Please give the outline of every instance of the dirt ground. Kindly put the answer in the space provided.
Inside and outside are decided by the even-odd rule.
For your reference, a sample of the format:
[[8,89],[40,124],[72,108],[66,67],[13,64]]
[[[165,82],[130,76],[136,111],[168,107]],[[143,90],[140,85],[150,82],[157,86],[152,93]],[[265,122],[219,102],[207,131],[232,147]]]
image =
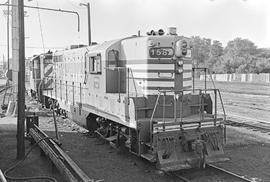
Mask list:
[[[99,139],[88,136],[85,130],[68,120],[59,118],[58,123],[63,150],[68,154],[89,177],[98,180],[112,182],[116,181],[125,182],[136,182],[140,181],[159,182],[163,181],[170,182],[177,181],[177,179],[168,176],[157,170],[154,165],[123,150],[114,149],[110,145]],[[227,142],[225,148],[226,157],[231,160],[218,163],[217,165],[236,173],[245,176],[258,182],[265,181],[270,181],[270,134],[243,128],[227,126]],[[0,119],[0,169],[4,172],[12,163],[16,161],[16,118],[10,117]],[[37,147],[24,162],[11,174],[15,176],[23,176],[44,175],[53,176],[59,181],[64,181],[62,177],[52,165],[48,159],[40,156],[39,150]],[[40,117],[40,126],[49,136],[54,136],[54,129],[52,117]],[[205,182],[210,180],[200,178],[199,176],[189,176],[195,181]],[[30,148],[29,142],[26,140],[26,149]],[[34,101],[27,101],[32,105],[36,105]],[[235,86],[231,86],[236,90]],[[237,98],[242,98],[238,96]]]
[[[8,174],[13,177],[39,176],[48,176],[56,178],[58,181],[62,181],[62,178],[55,168],[52,167],[52,163],[45,157],[41,157],[39,148],[36,147],[22,164],[18,166],[15,170]],[[0,168],[3,172],[9,167],[17,161],[16,158],[16,125],[14,124],[0,124]],[[25,144],[26,151],[28,151],[31,147],[30,143],[26,141]],[[15,122],[16,118],[10,118],[9,120],[13,122]],[[2,119],[1,118],[0,123],[4,120]],[[39,181],[41,180],[37,180],[35,181]],[[7,123],[7,121],[4,122]]]
[[[88,176],[97,180],[101,180],[111,182],[118,181],[122,182],[153,181],[157,182],[166,181],[176,181],[176,179],[165,175],[156,169],[154,165],[129,153],[124,150],[118,150],[113,148],[102,140],[95,138],[90,138],[87,134],[73,126],[67,126],[66,132],[60,132],[60,141],[63,143],[62,148],[81,168]],[[270,181],[270,176],[269,172],[270,164],[270,135],[257,132],[243,128],[227,127],[227,143],[225,149],[226,156],[231,160],[219,163],[217,165],[234,172],[259,181]],[[11,174],[15,176],[20,176],[47,175],[55,177],[59,181],[64,181],[48,159],[40,156],[38,147],[26,160],[26,161]],[[1,146],[0,151],[0,167],[3,171],[15,161],[16,153],[16,142],[15,138],[16,132],[16,124],[0,124],[0,142]],[[53,125],[49,118],[40,118],[41,129],[46,126],[46,131],[50,136],[54,136]],[[191,176],[194,181],[202,181],[202,179],[195,176]],[[28,141],[25,141],[27,150],[31,147]],[[16,122],[16,118],[9,118],[10,121]]]

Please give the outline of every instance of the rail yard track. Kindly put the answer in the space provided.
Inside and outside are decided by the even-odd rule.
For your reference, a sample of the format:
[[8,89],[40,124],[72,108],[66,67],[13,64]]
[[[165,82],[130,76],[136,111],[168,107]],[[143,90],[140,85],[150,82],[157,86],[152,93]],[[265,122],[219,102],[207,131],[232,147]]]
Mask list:
[[94,182],[95,180],[88,177],[78,166],[60,147],[60,144],[58,140],[56,141],[48,136],[48,135],[37,126],[38,123],[34,123],[33,120],[29,119],[27,123],[27,129],[28,134],[31,138],[31,143],[37,142],[37,143],[42,150],[42,154],[43,154],[47,155],[65,179],[66,181],[71,182]]
[[227,119],[226,124],[227,125],[235,126],[239,127],[243,127],[259,131],[263,133],[269,133],[270,135],[270,122],[268,122],[263,120],[247,117],[236,115],[231,115],[231,113]]
[[[238,182],[254,182],[254,180],[249,179],[243,176],[242,176],[230,171],[214,165],[212,164],[207,164],[205,169],[203,169],[200,171],[196,171],[196,173],[201,172],[201,174],[200,175],[196,174],[197,177],[201,179],[202,178],[208,178],[208,176],[211,176],[209,180],[213,181],[227,182],[225,181]],[[177,172],[166,172],[167,175],[172,176],[178,179],[182,182],[186,182],[201,181],[198,179],[188,179],[190,178],[185,176],[188,176],[190,171],[191,175],[193,173],[192,169],[190,170],[185,174],[175,171]],[[214,175],[214,180],[213,177],[212,172]]]

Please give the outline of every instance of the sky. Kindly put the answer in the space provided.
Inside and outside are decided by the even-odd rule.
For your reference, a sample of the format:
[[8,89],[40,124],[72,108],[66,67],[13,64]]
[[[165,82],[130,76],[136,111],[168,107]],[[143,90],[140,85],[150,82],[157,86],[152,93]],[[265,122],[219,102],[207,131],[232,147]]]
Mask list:
[[[198,36],[221,41],[224,48],[227,42],[237,37],[249,39],[259,47],[266,47],[270,48],[270,0],[37,0],[25,0],[25,5],[36,6],[76,11],[80,16],[80,32],[77,31],[77,20],[76,15],[57,12],[48,11],[32,9],[24,8],[27,13],[27,17],[25,17],[25,31],[26,57],[43,52],[43,44],[46,52],[50,49],[61,49],[72,44],[88,44],[87,23],[87,8],[78,4],[85,3],[89,2],[91,5],[91,17],[92,41],[100,43],[106,41],[134,35],[140,30],[142,35],[146,35],[147,31],[162,29],[166,32],[168,27],[176,27],[178,35],[183,35],[187,37],[194,36]],[[0,6],[0,60],[7,57],[6,36],[7,18],[3,15],[3,11],[7,7]],[[5,3],[7,0],[0,0],[0,3]]]

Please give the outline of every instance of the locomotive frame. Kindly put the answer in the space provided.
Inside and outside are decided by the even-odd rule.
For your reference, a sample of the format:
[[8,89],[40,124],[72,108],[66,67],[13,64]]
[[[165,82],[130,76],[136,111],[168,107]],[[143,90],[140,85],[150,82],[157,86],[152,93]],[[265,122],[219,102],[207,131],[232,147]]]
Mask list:
[[[167,171],[196,167],[203,167],[208,162],[218,161],[223,158],[223,149],[225,130],[223,123],[225,119],[225,112],[223,118],[219,118],[217,114],[217,98],[220,93],[218,89],[195,89],[194,80],[194,70],[191,57],[191,48],[188,37],[174,35],[167,35],[163,36],[135,36],[117,40],[109,41],[96,45],[74,49],[55,51],[49,70],[54,70],[48,74],[44,73],[39,79],[39,84],[32,85],[30,89],[32,93],[40,93],[41,100],[48,108],[50,99],[54,100],[59,109],[73,120],[93,133],[97,133],[102,137],[117,146],[126,146],[133,153],[152,162],[156,162],[158,168]],[[40,69],[45,66],[40,63]],[[214,102],[212,102],[211,94],[214,98]],[[37,81],[34,77],[29,78]]]

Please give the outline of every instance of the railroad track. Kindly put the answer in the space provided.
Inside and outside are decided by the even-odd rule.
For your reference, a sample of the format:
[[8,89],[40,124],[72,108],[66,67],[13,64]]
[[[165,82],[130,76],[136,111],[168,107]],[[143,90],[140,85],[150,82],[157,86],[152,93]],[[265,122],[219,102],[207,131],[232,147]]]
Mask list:
[[167,175],[170,175],[175,177],[179,179],[184,182],[192,182],[192,181],[183,176],[178,174],[175,172],[169,172],[171,173],[166,172]]
[[42,153],[48,156],[49,158],[54,164],[65,179],[65,181],[70,182],[95,182],[96,180],[89,178],[78,166],[59,146],[59,142],[54,140],[50,137],[37,126],[38,123],[34,123],[33,120],[28,120],[27,123],[27,132],[28,134],[31,138],[31,143],[37,142],[37,143],[42,151]]
[[0,93],[1,93],[7,89],[11,87],[12,86],[0,85]]
[[[173,172],[167,173],[169,172],[164,172],[168,175],[172,176],[176,178],[180,181],[186,182],[201,181],[200,179],[203,178],[206,182],[207,180],[205,176],[212,176],[206,174],[212,172],[216,177],[221,176],[219,180],[215,179],[211,181],[220,181],[220,182],[224,181],[254,182],[254,180],[248,179],[246,177],[242,176],[230,171],[214,165],[212,164],[207,164],[205,169],[195,171],[191,169],[187,173],[179,172],[180,171]],[[270,122],[258,119],[232,114],[233,115],[229,114],[231,115],[227,116],[226,125],[236,126],[239,127],[243,127],[254,130],[259,131],[263,133],[268,133],[270,136]],[[194,178],[193,175],[194,173],[200,173],[199,175],[195,174],[195,176],[199,176],[198,178]],[[191,175],[193,179],[188,179],[191,177],[186,177]],[[227,179],[222,179],[225,178]]]
[[[184,176],[191,176],[193,172],[191,168],[190,173],[183,174],[179,174],[179,172],[165,172],[167,175],[172,176],[178,179],[182,182],[186,182],[201,181],[202,179],[206,181],[210,181],[206,179],[208,175],[209,176],[214,176],[209,173],[213,173],[215,174],[215,178],[214,181],[218,181],[222,182],[222,181],[226,182],[228,181],[250,182],[254,182],[254,180],[249,179],[243,176],[239,175],[235,173],[222,168],[214,165],[212,164],[207,164],[205,169],[203,169],[200,171],[198,171],[202,173],[200,175],[196,174],[197,177],[198,175],[198,179],[187,179],[189,178]],[[221,179],[216,179],[219,178]]]
[[236,179],[237,179],[244,182],[255,182],[252,180],[248,179],[245,177],[232,172],[222,168],[214,165],[212,164],[207,164],[206,166],[211,169],[224,173],[233,177]]
[[245,117],[237,115],[230,115],[227,117],[226,124],[227,125],[228,125],[240,127],[244,127],[257,130],[263,133],[270,133],[270,122],[268,122],[263,120],[247,117]]

